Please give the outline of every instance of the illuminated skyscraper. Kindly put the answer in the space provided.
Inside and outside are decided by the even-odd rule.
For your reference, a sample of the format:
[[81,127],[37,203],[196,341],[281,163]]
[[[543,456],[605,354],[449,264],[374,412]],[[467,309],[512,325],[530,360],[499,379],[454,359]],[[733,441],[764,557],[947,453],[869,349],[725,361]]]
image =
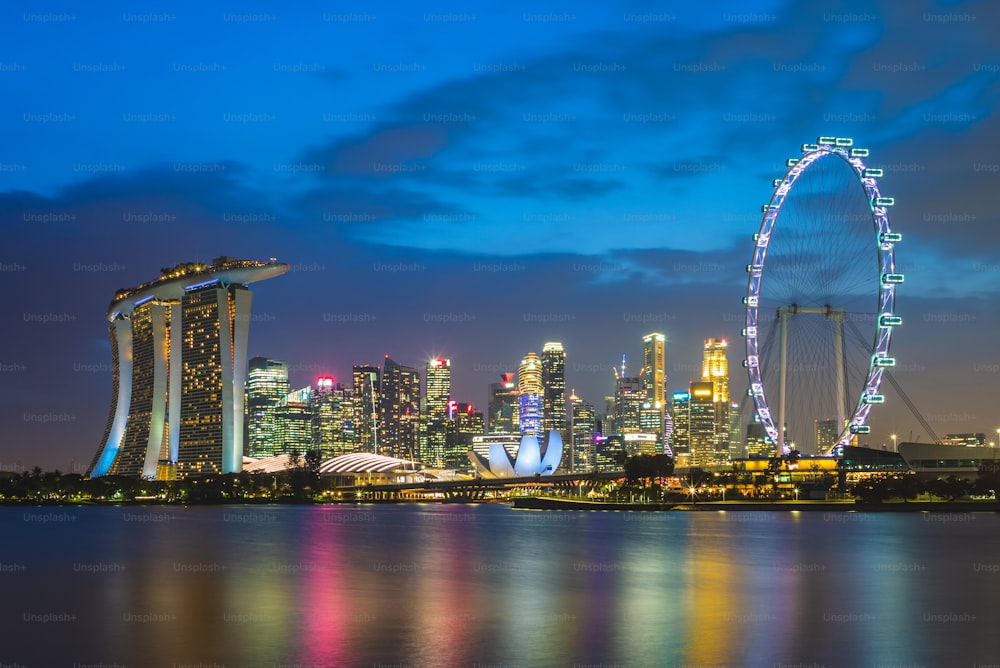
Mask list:
[[590,472],[595,470],[596,462],[594,456],[594,437],[597,427],[595,409],[593,405],[577,397],[574,392],[570,398],[570,404],[572,431],[572,440],[570,444],[570,459],[568,467],[564,462],[563,468],[571,472]]
[[746,425],[746,449],[748,458],[765,458],[774,456],[775,450],[773,443],[769,442],[764,426],[760,423],[758,418],[754,415],[754,420]]
[[683,455],[687,457],[690,452],[690,400],[691,396],[689,392],[675,392],[672,396],[672,418],[673,426],[670,443],[675,459]]
[[312,390],[311,385],[301,389],[290,392],[283,400],[276,412],[276,437],[275,454],[292,454],[303,455],[314,448],[312,401]]
[[[814,420],[814,454],[821,454],[836,443],[840,433],[836,419],[827,419],[823,420]],[[803,447],[799,447],[799,451],[803,451]]]
[[646,383],[647,398],[655,406],[666,410],[667,403],[665,365],[665,336],[661,333],[651,333],[643,336],[643,377]]
[[469,461],[468,452],[472,449],[474,436],[484,436],[485,428],[485,420],[482,412],[476,411],[473,404],[464,402],[449,402],[449,445],[446,463],[449,468],[466,466]]
[[118,291],[108,310],[113,359],[113,400],[104,438],[88,469],[92,477],[110,474],[152,478],[166,478],[241,471],[244,448],[244,410],[251,294],[245,285],[286,273],[288,265],[219,257],[210,265],[187,263],[163,270],[158,278],[133,288]]
[[277,420],[276,415],[278,408],[290,392],[287,364],[283,361],[261,357],[255,357],[250,360],[246,386],[246,409],[248,432],[247,454],[251,457],[266,457],[276,454],[275,446],[277,442]]
[[726,339],[718,339],[710,338],[705,340],[703,358],[702,381],[712,381],[715,427],[715,444],[717,452],[717,460],[721,463],[729,458],[730,424],[729,416],[730,412],[729,381],[727,351],[728,344]]
[[355,425],[360,451],[377,454],[379,435],[379,426],[378,422],[380,397],[379,393],[381,369],[377,366],[365,365],[354,365],[352,370]]
[[518,429],[518,394],[515,373],[502,373],[500,383],[489,384],[488,422],[488,433],[515,433]]
[[640,412],[642,404],[646,401],[646,393],[642,377],[620,377],[616,378],[616,385],[614,401],[614,428],[613,433],[620,436],[642,432],[640,422]]
[[540,361],[536,353],[530,351],[521,362],[518,369],[518,384],[519,430],[522,435],[542,435],[543,399],[542,369]]
[[416,461],[419,457],[420,385],[419,373],[415,368],[398,364],[386,354],[382,372],[380,399],[380,432],[377,454]]
[[729,451],[729,460],[733,461],[744,457],[743,444],[743,439],[741,431],[740,412],[740,405],[734,402],[730,402],[729,409],[729,437],[728,441]]
[[426,451],[421,452],[421,461],[427,466],[435,468],[443,468],[447,466],[448,456],[448,411],[451,398],[451,372],[450,359],[432,359],[426,364],[426,383],[423,431],[426,435]]
[[542,423],[543,433],[553,430],[558,431],[565,442],[568,442],[566,414],[567,402],[566,398],[565,367],[566,356],[562,343],[558,342],[548,342],[544,344],[541,357],[543,394],[543,419]]
[[690,384],[689,421],[690,464],[697,467],[710,465],[718,463],[716,444],[715,413],[713,398],[713,385],[711,381],[693,381]]
[[340,383],[336,383],[332,377],[318,377],[312,397],[313,431],[315,445],[320,451],[324,459],[355,452],[358,446],[357,437],[354,426],[354,409],[353,398],[349,390]]

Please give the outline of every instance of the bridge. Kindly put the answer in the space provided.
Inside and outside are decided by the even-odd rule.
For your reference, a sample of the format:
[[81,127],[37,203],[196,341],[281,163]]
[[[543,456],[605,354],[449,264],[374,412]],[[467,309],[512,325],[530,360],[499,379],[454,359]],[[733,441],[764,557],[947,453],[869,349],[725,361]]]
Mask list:
[[569,491],[580,488],[595,488],[608,481],[624,479],[624,472],[596,472],[573,474],[538,475],[519,477],[442,480],[429,479],[422,482],[354,485],[334,488],[346,498],[356,498],[360,500],[385,500],[430,499],[450,501],[479,501],[502,494],[508,494],[513,490],[520,488],[542,489],[551,488]]

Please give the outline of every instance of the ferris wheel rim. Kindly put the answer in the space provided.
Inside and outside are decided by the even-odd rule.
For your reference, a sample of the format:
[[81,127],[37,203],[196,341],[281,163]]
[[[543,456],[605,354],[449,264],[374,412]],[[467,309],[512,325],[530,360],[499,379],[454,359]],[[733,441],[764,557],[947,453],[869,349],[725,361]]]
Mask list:
[[849,166],[862,187],[868,200],[878,253],[878,295],[875,334],[863,387],[852,412],[834,444],[824,450],[829,453],[849,443],[856,433],[868,433],[866,421],[873,404],[884,400],[878,392],[885,369],[896,362],[888,355],[893,328],[902,323],[895,313],[895,287],[904,277],[895,271],[895,245],[902,237],[892,231],[887,209],[894,204],[894,199],[882,196],[876,179],[882,175],[882,170],[868,168],[861,158],[868,157],[868,150],[853,148],[853,140],[845,138],[820,137],[816,144],[803,144],[801,157],[787,160],[788,169],[782,178],[774,180],[774,190],[768,203],[762,207],[763,216],[758,233],[754,235],[754,248],[751,263],[747,265],[748,279],[744,303],[746,307],[744,334],[746,345],[746,366],[750,382],[748,393],[753,399],[756,414],[767,436],[782,455],[786,449],[768,405],[761,368],[760,344],[758,330],[761,287],[765,271],[767,251],[784,202],[797,180],[813,164],[827,157],[836,156]]

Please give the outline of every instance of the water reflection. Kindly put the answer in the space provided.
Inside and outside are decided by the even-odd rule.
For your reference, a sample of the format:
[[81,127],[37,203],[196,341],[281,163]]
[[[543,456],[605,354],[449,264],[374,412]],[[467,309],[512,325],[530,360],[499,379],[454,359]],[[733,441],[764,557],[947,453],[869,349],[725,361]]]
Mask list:
[[13,632],[0,650],[0,664],[45,665],[103,663],[130,665],[351,665],[372,663],[422,665],[615,663],[629,665],[795,664],[854,665],[860,656],[870,665],[988,663],[997,657],[992,631],[1000,617],[993,604],[1000,592],[1000,520],[993,514],[930,517],[919,514],[704,512],[684,513],[526,512],[495,506],[389,506],[154,508],[73,508],[73,521],[52,519],[58,511],[0,508],[0,585],[5,593],[0,621]]

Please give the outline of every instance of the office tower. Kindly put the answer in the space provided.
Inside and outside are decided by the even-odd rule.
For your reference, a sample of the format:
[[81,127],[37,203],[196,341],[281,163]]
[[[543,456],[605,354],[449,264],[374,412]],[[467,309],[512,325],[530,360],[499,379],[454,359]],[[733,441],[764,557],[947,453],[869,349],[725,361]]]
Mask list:
[[320,452],[323,459],[355,452],[357,448],[357,437],[354,427],[354,413],[353,400],[350,391],[331,377],[317,377],[312,395],[313,437],[314,445]]
[[246,411],[248,431],[247,455],[256,458],[270,456],[276,454],[275,446],[277,442],[277,420],[276,416],[278,408],[290,392],[287,364],[283,361],[262,357],[255,357],[250,360],[246,386]]
[[814,453],[821,454],[836,443],[841,431],[838,427],[836,419],[814,420]]
[[386,355],[382,371],[379,421],[380,427],[378,448],[375,453],[403,459],[414,460],[419,459],[420,391],[420,380],[418,371],[412,367],[399,364]]
[[379,428],[378,420],[380,400],[379,392],[381,372],[380,367],[368,365],[354,365],[352,371],[354,406],[354,420],[360,452],[378,453]]
[[713,399],[716,431],[715,442],[717,453],[717,458],[721,464],[728,458],[730,437],[729,430],[729,417],[730,407],[728,365],[727,353],[728,343],[726,339],[720,339],[708,338],[704,342],[702,381],[711,381],[713,385]]
[[514,433],[518,431],[518,395],[515,373],[502,373],[500,382],[489,384],[488,421],[488,433]]
[[619,376],[616,380],[614,403],[614,427],[613,434],[618,435],[632,434],[641,432],[640,419],[640,409],[646,398],[646,394],[643,381],[640,377],[629,377]]
[[689,392],[675,392],[672,396],[672,412],[673,428],[670,442],[676,458],[682,454],[686,455],[690,454],[690,400],[691,396]]
[[689,440],[690,462],[692,466],[707,466],[717,463],[715,416],[715,409],[713,399],[713,385],[711,381],[691,381],[689,392],[690,396],[689,405]]
[[541,362],[535,352],[529,352],[520,363],[518,370],[518,398],[519,430],[522,435],[542,436],[542,412],[543,392]]
[[[651,400],[644,398],[639,409],[639,433],[643,435],[641,440],[652,448],[651,454],[661,453],[663,449],[662,433],[663,429],[664,415],[663,406],[655,406]],[[647,452],[644,447],[643,452]]]
[[729,461],[734,461],[738,459],[744,458],[743,440],[741,432],[740,411],[740,405],[731,401],[729,406],[728,423],[729,432],[728,445]]
[[773,443],[769,442],[766,431],[755,414],[753,421],[747,424],[746,431],[746,449],[748,458],[766,458],[774,456],[775,450]]
[[594,437],[594,453],[595,469],[600,472],[621,471],[623,467],[621,462],[625,452],[622,438],[619,436],[607,436],[602,434]]
[[89,476],[118,475],[153,478],[168,478],[241,471],[244,448],[245,392],[251,297],[247,284],[286,273],[288,265],[219,257],[212,264],[186,263],[163,270],[158,278],[135,287],[118,291],[108,310],[113,359],[113,399],[104,437],[88,469]]
[[447,466],[448,454],[448,411],[451,398],[451,372],[450,359],[431,359],[426,365],[426,385],[423,430],[425,434],[425,451],[421,452],[421,461],[427,466],[435,468],[443,468]]
[[595,470],[596,462],[594,458],[594,437],[597,429],[595,409],[593,405],[581,399],[573,393],[570,398],[570,416],[572,431],[572,440],[570,444],[570,465],[568,466],[569,472],[589,472]]
[[567,406],[565,376],[565,366],[566,356],[562,343],[558,342],[548,342],[543,345],[541,359],[543,394],[543,416],[542,425],[543,433],[547,434],[551,429],[559,432],[564,441],[568,443],[567,432],[566,410]]
[[449,446],[446,458],[446,463],[449,468],[466,466],[469,461],[468,452],[472,449],[474,436],[483,436],[485,432],[485,421],[483,413],[476,411],[473,404],[464,402],[450,402],[449,409]]
[[[653,405],[661,410],[661,420],[667,409],[666,381],[665,368],[665,336],[661,333],[651,333],[643,336],[643,366],[642,375],[646,385],[646,397]],[[664,428],[662,426],[657,430],[662,433]]]
[[312,401],[312,390],[311,385],[301,389],[290,392],[279,405],[276,412],[276,429],[277,435],[275,449],[275,454],[292,454],[303,455],[314,448]]

